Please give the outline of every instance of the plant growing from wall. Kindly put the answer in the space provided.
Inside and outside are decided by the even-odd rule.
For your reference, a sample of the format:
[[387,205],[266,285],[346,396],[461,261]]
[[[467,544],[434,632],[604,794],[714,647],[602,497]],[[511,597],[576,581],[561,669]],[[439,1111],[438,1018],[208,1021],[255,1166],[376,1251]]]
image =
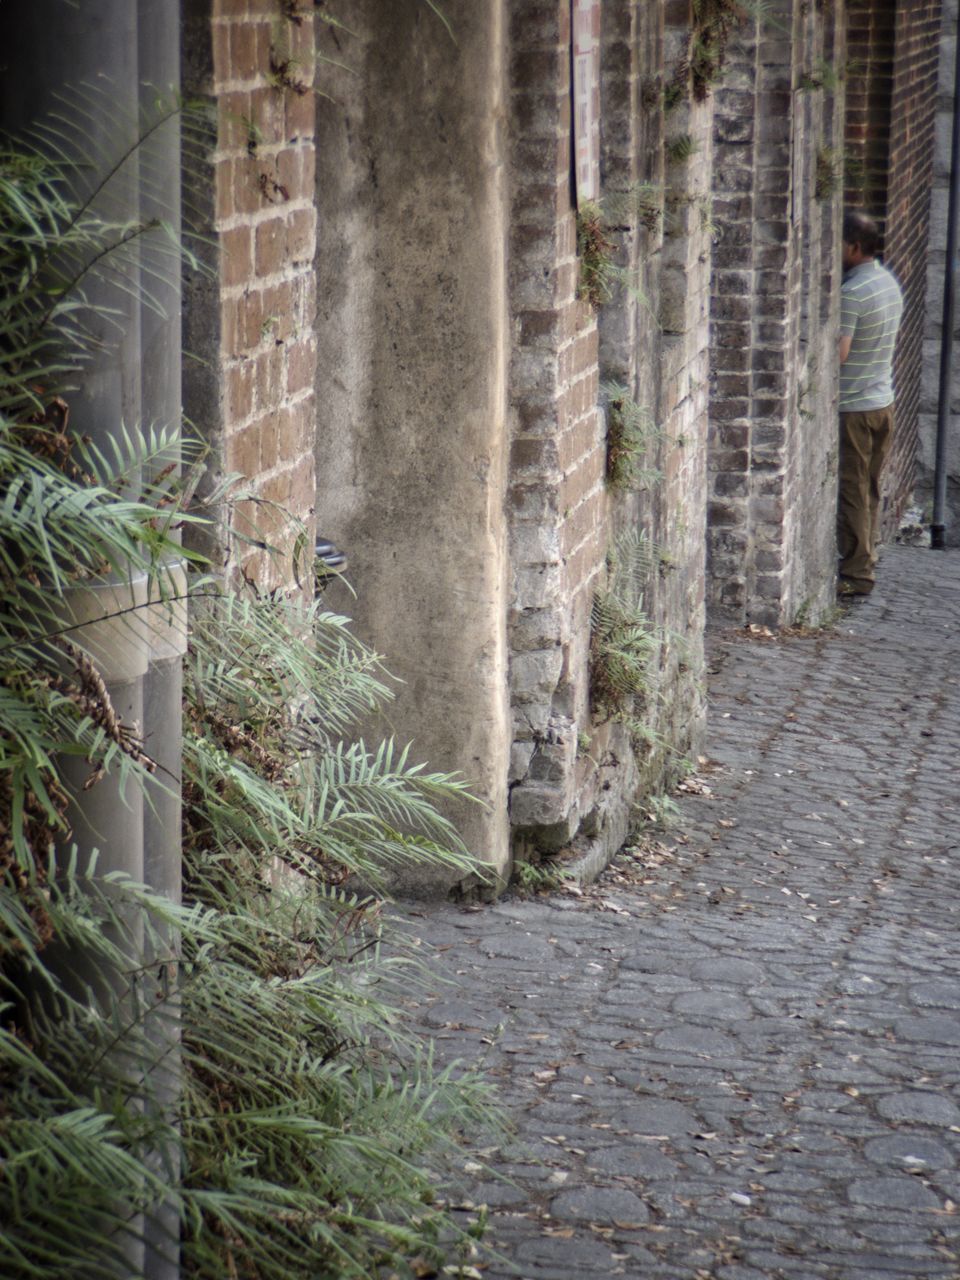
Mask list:
[[592,201],[584,201],[577,210],[576,223],[577,251],[580,266],[579,272],[578,295],[597,307],[609,300],[618,277],[618,271],[614,258],[616,250],[615,242],[611,239],[605,215],[600,205]]
[[607,192],[599,202],[589,201],[583,203],[577,211],[577,249],[579,264],[578,296],[587,299],[595,308],[609,302],[618,289],[625,287],[640,303],[647,304],[630,270],[615,262],[619,247],[615,235],[639,226],[654,232],[663,219],[663,191],[661,187],[648,183],[636,183],[625,189]]
[[[126,794],[177,781],[153,771],[148,746],[114,708],[93,656],[65,626],[63,596],[78,581],[97,585],[111,572],[148,574],[160,609],[177,588],[163,568],[169,556],[182,557],[175,528],[202,515],[186,509],[170,436],[134,434],[109,458],[69,432],[69,388],[83,383],[90,317],[102,319],[83,288],[99,271],[123,269],[131,228],[110,225],[70,199],[67,167],[34,150],[0,154],[0,274],[5,302],[0,324],[0,912],[0,1274],[37,1280],[78,1280],[131,1271],[129,1251],[162,1209],[172,1214],[184,1276],[300,1280],[377,1275],[418,1254],[439,1264],[455,1224],[434,1202],[432,1174],[442,1145],[476,1117],[484,1099],[474,1080],[434,1070],[428,1053],[400,1033],[392,1003],[406,964],[397,945],[385,953],[380,897],[351,890],[350,876],[375,884],[386,863],[416,859],[472,867],[437,802],[463,799],[462,782],[418,767],[390,742],[372,749],[351,737],[356,721],[388,695],[378,660],[351,636],[346,619],[312,605],[219,588],[196,563],[190,592],[195,615],[185,670],[184,905],[179,905],[71,850],[65,762],[86,761],[90,789],[119,774]],[[137,238],[169,236],[158,226],[136,228]],[[182,1061],[183,1087],[170,1088]]]
[[822,58],[817,62],[812,70],[801,75],[799,87],[806,92],[810,92],[822,89],[830,93],[835,93],[844,80],[843,71]]
[[644,584],[655,569],[655,551],[645,534],[633,532],[618,540],[608,559],[607,586],[596,595],[593,603],[590,648],[590,679],[591,705],[596,715],[629,725],[632,734],[643,733],[643,714],[656,696],[656,663],[663,637],[644,609]]
[[661,477],[659,470],[645,464],[650,447],[662,439],[662,433],[657,429],[649,412],[635,401],[625,386],[610,382],[602,385],[601,390],[607,409],[606,481],[612,489],[622,491],[645,489],[656,483]]
[[685,163],[697,153],[698,145],[696,141],[691,135],[684,133],[665,140],[664,147],[665,156],[670,163]]
[[842,154],[832,147],[823,144],[817,150],[815,158],[814,191],[815,199],[826,200],[833,196],[842,187],[844,167]]
[[748,15],[750,6],[737,0],[693,0],[691,28],[686,53],[676,66],[665,96],[665,109],[670,110],[691,93],[696,102],[705,100],[722,74],[728,46],[735,31]]
[[609,191],[604,194],[601,204],[604,220],[608,231],[627,231],[636,225],[653,232],[660,226],[664,212],[664,191],[662,186],[648,182],[638,181],[623,189]]

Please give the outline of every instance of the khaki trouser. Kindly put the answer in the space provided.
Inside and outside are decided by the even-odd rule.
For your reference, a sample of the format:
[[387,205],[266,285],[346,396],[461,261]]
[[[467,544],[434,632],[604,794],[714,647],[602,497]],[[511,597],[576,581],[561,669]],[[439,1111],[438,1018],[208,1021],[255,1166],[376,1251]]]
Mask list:
[[893,427],[893,405],[880,410],[840,413],[838,529],[839,574],[870,591],[875,578],[876,548],[879,533],[880,477],[890,447]]

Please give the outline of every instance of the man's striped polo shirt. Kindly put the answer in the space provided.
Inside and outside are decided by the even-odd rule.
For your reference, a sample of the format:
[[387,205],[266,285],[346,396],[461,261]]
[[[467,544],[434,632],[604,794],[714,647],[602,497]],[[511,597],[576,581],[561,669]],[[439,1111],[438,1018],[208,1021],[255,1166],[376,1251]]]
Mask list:
[[840,367],[839,406],[840,412],[864,412],[888,407],[893,401],[892,365],[896,337],[903,307],[901,290],[892,274],[874,259],[855,266],[844,277],[841,292],[840,336],[853,338],[847,359]]

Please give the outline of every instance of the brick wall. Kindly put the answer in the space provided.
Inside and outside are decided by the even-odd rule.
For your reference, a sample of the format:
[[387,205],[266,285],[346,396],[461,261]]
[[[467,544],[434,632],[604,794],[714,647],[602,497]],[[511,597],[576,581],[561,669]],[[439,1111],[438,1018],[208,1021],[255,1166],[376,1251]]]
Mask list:
[[713,256],[709,495],[709,600],[715,621],[780,625],[799,615],[818,617],[831,604],[833,587],[836,459],[835,314],[837,281],[839,192],[833,189],[840,166],[835,17],[832,9],[795,6],[782,2],[772,22],[747,20],[731,45],[722,85],[716,90],[714,208],[717,241]]
[[512,430],[507,519],[510,531],[511,589],[509,618],[510,692],[515,724],[510,771],[512,825],[523,834],[536,829],[539,845],[564,845],[580,827],[584,773],[590,766],[578,756],[578,735],[589,728],[588,660],[591,603],[607,550],[604,425],[598,402],[597,325],[590,303],[578,297],[579,264],[576,253],[576,219],[571,188],[570,5],[559,0],[547,5],[530,1],[511,6],[512,173],[514,178],[509,247],[509,304],[514,320],[509,382]]
[[[713,230],[711,179],[714,164],[712,128],[714,104],[712,96],[700,100],[678,68],[685,63],[692,24],[692,8],[673,2],[663,9],[662,90],[655,110],[648,94],[646,112],[650,141],[656,143],[656,166],[651,165],[649,177],[662,176],[664,209],[658,276],[649,283],[658,302],[655,318],[641,308],[637,361],[640,385],[658,375],[657,421],[662,433],[658,461],[662,479],[648,494],[658,566],[652,599],[655,619],[662,635],[659,704],[652,723],[667,748],[666,760],[653,751],[650,763],[664,770],[668,780],[674,774],[678,757],[696,758],[705,716],[701,687],[705,617],[707,448],[709,389],[709,309]],[[668,94],[682,84],[682,96],[675,102]]]
[[704,710],[700,685],[704,615],[707,308],[711,239],[708,180],[711,145],[709,104],[684,101],[665,111],[665,92],[676,83],[690,33],[689,7],[621,3],[604,6],[602,146],[603,185],[626,282],[598,311],[601,384],[623,388],[649,416],[654,433],[641,462],[647,476],[634,488],[609,488],[611,547],[628,547],[638,533],[646,538],[651,562],[641,580],[643,609],[658,636],[648,695],[639,711],[646,727],[647,743],[632,743],[641,792],[668,785],[682,759],[695,757],[703,730]]
[[[509,496],[512,572],[510,631],[514,743],[511,766],[511,817],[518,849],[559,847],[575,839],[615,846],[624,838],[637,788],[662,786],[686,751],[695,754],[704,718],[699,682],[702,664],[709,264],[710,105],[690,102],[674,109],[667,135],[662,102],[669,72],[685,55],[690,26],[677,17],[665,33],[663,4],[640,6],[621,0],[601,6],[601,201],[622,279],[598,307],[577,296],[576,218],[571,187],[569,3],[512,5],[513,183],[510,252],[510,303],[515,322],[510,391],[514,425]],[[642,584],[643,609],[657,638],[644,705],[635,708],[650,744],[638,749],[627,724],[591,705],[590,616],[596,594],[609,586],[608,557],[640,533],[647,537],[651,560]],[[606,397],[600,385],[615,383],[654,420],[646,465],[661,477],[621,493],[606,483]]]
[[[759,196],[754,176],[759,145],[756,92],[758,69],[756,29],[752,26],[740,28],[736,49],[729,53],[726,76],[716,91],[712,216],[719,231],[713,254],[710,431],[708,469],[708,531],[709,599],[712,616],[741,623],[745,620],[756,560],[751,519],[751,484],[754,450],[762,463],[764,442],[760,432],[755,440],[751,412],[754,387],[765,396],[783,393],[787,385],[784,369],[766,366],[766,359],[755,354],[751,338],[756,286],[753,234]],[[770,245],[764,266],[783,265],[781,246]],[[779,131],[785,118],[782,112],[764,126]]]
[[[220,474],[241,473],[256,500],[242,504],[234,515],[240,531],[249,534],[257,529],[289,550],[292,536],[286,514],[310,522],[314,497],[314,385],[316,353],[313,325],[316,304],[313,267],[315,241],[314,172],[313,17],[305,11],[269,0],[190,0],[185,13],[186,84],[213,99],[217,114],[217,146],[202,184],[209,182],[210,200],[203,212],[214,245],[210,257],[217,284],[192,283],[186,347],[206,359],[206,369],[188,373],[185,390],[187,412],[211,444]],[[235,549],[245,572],[266,585],[281,585],[290,571],[289,561],[272,561],[241,542]]]
[[884,229],[884,260],[902,284],[905,305],[895,364],[896,408],[895,440],[884,481],[885,531],[892,534],[913,488],[920,399],[930,197],[933,178],[933,126],[939,56],[940,0],[853,0],[848,7],[848,44],[852,67],[848,89],[847,148],[857,160],[848,184],[848,198],[878,217]]
[[847,155],[845,179],[845,199],[848,204],[867,209],[882,221],[885,217],[891,122],[891,95],[894,73],[895,33],[899,0],[847,0],[847,50],[845,128]]

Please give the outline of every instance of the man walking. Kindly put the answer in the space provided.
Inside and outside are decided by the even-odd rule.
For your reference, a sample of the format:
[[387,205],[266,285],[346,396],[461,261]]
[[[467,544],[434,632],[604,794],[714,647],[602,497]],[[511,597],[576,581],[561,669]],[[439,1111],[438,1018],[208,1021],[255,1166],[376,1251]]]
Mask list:
[[864,597],[874,588],[881,472],[889,451],[893,428],[893,402],[892,365],[896,338],[903,307],[902,294],[894,276],[875,259],[880,243],[878,223],[861,211],[848,211],[843,222],[841,311],[839,348],[840,376],[839,396],[840,432],[838,526],[839,594]]

